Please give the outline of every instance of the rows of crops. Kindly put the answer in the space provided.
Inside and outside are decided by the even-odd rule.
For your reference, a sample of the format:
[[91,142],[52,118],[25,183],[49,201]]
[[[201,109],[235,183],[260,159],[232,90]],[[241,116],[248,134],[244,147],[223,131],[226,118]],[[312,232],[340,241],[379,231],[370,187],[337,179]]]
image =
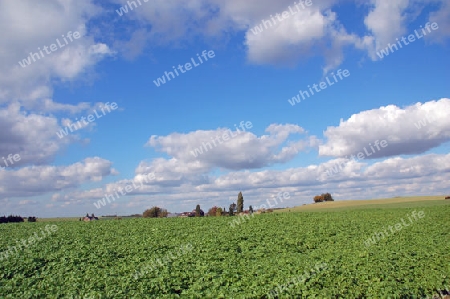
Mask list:
[[[426,298],[450,286],[450,244],[449,221],[450,206],[422,207],[425,217],[367,247],[364,241],[376,232],[397,223],[414,209],[378,209],[331,212],[265,214],[255,216],[232,229],[228,217],[160,219],[136,219],[116,221],[78,222],[54,222],[58,229],[30,245],[0,261],[0,297],[11,298],[268,298],[275,296],[282,298],[393,298]],[[0,225],[0,252],[6,252],[8,248],[42,230],[49,222]]]

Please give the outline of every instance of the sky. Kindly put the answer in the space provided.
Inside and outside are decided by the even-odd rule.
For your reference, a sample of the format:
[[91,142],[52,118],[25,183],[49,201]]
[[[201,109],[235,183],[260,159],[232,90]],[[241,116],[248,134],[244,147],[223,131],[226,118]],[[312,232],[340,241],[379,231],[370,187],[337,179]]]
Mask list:
[[245,209],[270,203],[274,207],[290,207],[311,203],[315,195],[329,192],[337,200],[386,198],[400,196],[450,194],[450,117],[450,2],[443,0],[311,0],[307,1],[169,0],[136,1],[52,0],[0,1],[0,201],[0,214],[45,217],[75,217],[93,213],[98,216],[139,214],[150,207],[158,206],[172,212],[192,211],[198,203],[206,211],[213,206],[228,208],[242,191]]

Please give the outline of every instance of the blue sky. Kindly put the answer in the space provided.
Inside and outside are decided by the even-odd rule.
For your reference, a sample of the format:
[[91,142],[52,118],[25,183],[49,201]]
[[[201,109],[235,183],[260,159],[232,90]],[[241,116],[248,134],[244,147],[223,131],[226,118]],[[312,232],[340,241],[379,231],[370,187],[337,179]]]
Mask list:
[[[136,214],[156,204],[172,212],[191,211],[198,203],[205,210],[215,205],[227,207],[243,192],[245,205],[259,206],[280,192],[289,192],[291,198],[278,206],[293,206],[312,202],[313,195],[329,192],[338,200],[402,196],[447,194],[450,169],[449,71],[450,4],[442,0],[356,1],[311,1],[294,14],[288,12],[295,2],[201,0],[144,2],[120,16],[117,11],[128,4],[123,1],[77,1],[45,0],[39,5],[32,1],[0,2],[2,29],[0,36],[0,159],[0,213],[43,217],[122,214]],[[196,60],[205,50],[215,56],[157,87],[153,82],[175,67]],[[30,54],[78,31],[81,37],[33,62]],[[381,60],[380,51],[425,27],[427,35],[391,52]],[[68,127],[80,119],[103,109],[114,102],[119,106],[70,133]],[[292,98],[316,84],[326,81],[333,81],[306,99],[296,103]],[[374,145],[385,139],[387,145],[359,160],[347,158]],[[286,18],[256,33],[255,27],[284,11]],[[201,154],[193,155],[206,142],[230,132],[238,136],[203,147]],[[242,122],[251,122],[251,128],[237,135],[236,128]],[[114,194],[120,187],[122,191],[108,203],[104,196]],[[333,80],[333,76],[346,70],[350,75]],[[68,136],[57,137],[65,129]]]

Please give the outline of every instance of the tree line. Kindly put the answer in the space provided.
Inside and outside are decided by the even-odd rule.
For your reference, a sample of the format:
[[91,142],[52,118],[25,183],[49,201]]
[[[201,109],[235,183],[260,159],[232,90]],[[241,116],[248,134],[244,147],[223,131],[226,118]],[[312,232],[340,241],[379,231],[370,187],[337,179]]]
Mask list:
[[[3,223],[18,223],[23,222],[25,221],[23,217],[15,215],[11,215],[7,216],[1,216],[0,219],[0,224]],[[28,222],[36,222],[36,217],[31,216],[27,218]]]
[[315,203],[330,201],[334,201],[334,200],[331,195],[330,193],[324,193],[320,195],[316,195],[313,199]]
[[[201,217],[208,216],[212,217],[225,216],[233,216],[240,213],[244,212],[244,199],[242,193],[243,192],[239,192],[237,200],[237,204],[235,203],[230,204],[228,212],[225,207],[221,208],[221,207],[214,206],[208,210],[206,214],[201,208],[199,204],[197,204],[195,210],[187,214],[188,217]],[[155,206],[149,209],[148,209],[143,212],[143,218],[160,218],[167,217],[168,211],[159,207]],[[335,201],[330,193],[322,193],[324,194],[314,196],[313,200],[315,203],[331,201]],[[248,211],[251,215],[254,211],[252,206],[250,204]]]
[[[237,204],[235,203],[230,204],[228,212],[227,212],[225,207],[223,208],[215,206],[209,209],[206,214],[201,208],[199,204],[197,204],[195,209],[191,212],[186,215],[189,217],[199,217],[210,216],[214,217],[219,216],[233,216],[240,213],[244,212],[244,199],[242,193],[243,192],[239,192],[237,200]],[[148,209],[143,212],[143,218],[160,218],[167,217],[168,211],[165,209],[155,206],[149,209]],[[253,214],[253,208],[250,204],[248,212]]]

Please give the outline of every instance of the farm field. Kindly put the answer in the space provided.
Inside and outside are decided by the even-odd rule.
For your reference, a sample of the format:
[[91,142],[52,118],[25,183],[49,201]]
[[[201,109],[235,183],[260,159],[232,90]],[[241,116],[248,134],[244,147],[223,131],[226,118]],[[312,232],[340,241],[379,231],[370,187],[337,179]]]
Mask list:
[[337,211],[353,209],[385,208],[419,207],[428,205],[432,206],[439,205],[445,205],[449,204],[450,200],[445,201],[444,199],[445,195],[440,195],[438,196],[425,196],[403,197],[388,198],[382,199],[358,200],[350,200],[334,201],[308,204],[285,209],[275,210],[275,212],[285,212],[290,211],[294,212],[301,211],[315,211],[324,210]]
[[[10,224],[0,225],[0,298],[310,298],[428,298],[450,287],[450,226],[449,222],[450,204],[417,204],[413,207],[395,207],[379,209],[367,208],[344,210],[332,212],[268,213],[242,219],[241,224],[231,227],[230,222],[237,217],[173,218],[167,219],[133,219],[89,222],[63,221]],[[24,239],[45,230],[47,225],[55,225],[57,230],[7,258],[2,252]],[[382,238],[371,243],[366,240],[400,222],[403,218],[405,225]]]

